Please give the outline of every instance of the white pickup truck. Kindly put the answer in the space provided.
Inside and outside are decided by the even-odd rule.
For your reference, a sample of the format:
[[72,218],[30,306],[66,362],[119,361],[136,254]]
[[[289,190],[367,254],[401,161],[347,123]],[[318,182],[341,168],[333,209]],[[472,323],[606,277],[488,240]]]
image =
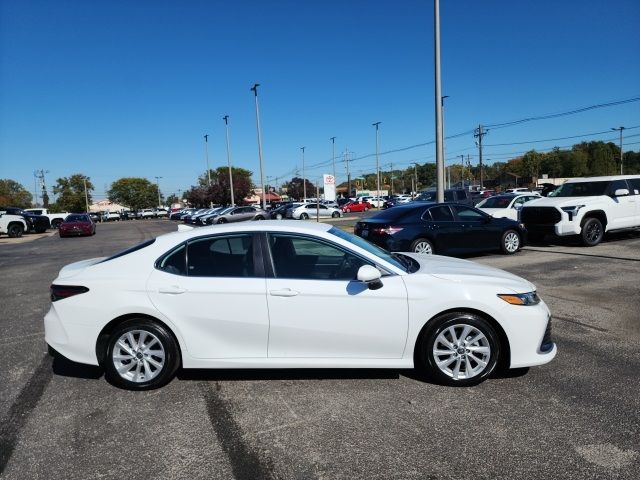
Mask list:
[[68,212],[60,213],[54,213],[50,212],[45,208],[32,208],[28,209],[25,209],[25,211],[32,213],[36,215],[42,215],[48,217],[52,228],[57,229],[61,223],[63,223],[66,218],[69,214]]
[[0,212],[0,234],[5,234],[12,238],[17,238],[22,236],[24,232],[28,231],[28,226],[26,222],[22,216],[17,215],[13,215]]
[[559,236],[579,235],[584,246],[594,246],[600,243],[605,232],[634,228],[640,228],[640,175],[622,175],[618,176],[591,177],[570,179],[548,197],[526,203],[521,210],[521,222],[525,225],[530,241],[538,241],[548,234]]

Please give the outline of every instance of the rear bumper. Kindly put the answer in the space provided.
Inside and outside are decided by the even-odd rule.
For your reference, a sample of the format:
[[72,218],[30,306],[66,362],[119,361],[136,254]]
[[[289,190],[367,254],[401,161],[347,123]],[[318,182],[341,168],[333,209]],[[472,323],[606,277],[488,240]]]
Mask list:
[[95,348],[98,332],[95,326],[80,324],[68,325],[73,328],[66,328],[52,305],[49,311],[44,318],[45,336],[45,340],[48,346],[66,358],[72,361],[85,364],[96,365],[100,364],[96,356]]

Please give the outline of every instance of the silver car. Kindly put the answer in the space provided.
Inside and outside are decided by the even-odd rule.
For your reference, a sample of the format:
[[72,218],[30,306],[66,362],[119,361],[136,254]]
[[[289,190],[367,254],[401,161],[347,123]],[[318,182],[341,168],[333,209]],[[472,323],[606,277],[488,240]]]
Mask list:
[[336,218],[341,216],[341,213],[339,209],[321,204],[313,203],[308,203],[292,209],[287,212],[287,218],[299,219],[303,219],[313,218],[319,215],[322,218],[330,217]]
[[249,220],[264,220],[268,218],[268,213],[258,207],[250,206],[240,206],[238,207],[234,207],[221,212],[213,221],[212,223],[216,224],[237,222]]

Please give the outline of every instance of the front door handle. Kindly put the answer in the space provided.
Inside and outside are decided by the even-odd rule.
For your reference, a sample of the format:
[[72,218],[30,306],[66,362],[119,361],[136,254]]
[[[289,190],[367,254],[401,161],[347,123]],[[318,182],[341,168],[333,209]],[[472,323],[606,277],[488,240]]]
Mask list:
[[175,286],[170,286],[160,287],[158,291],[159,293],[164,294],[173,294],[173,295],[185,293],[187,289],[181,288],[180,287],[173,285]]
[[290,297],[297,296],[300,292],[287,288],[283,289],[277,290],[270,290],[269,292],[271,296]]

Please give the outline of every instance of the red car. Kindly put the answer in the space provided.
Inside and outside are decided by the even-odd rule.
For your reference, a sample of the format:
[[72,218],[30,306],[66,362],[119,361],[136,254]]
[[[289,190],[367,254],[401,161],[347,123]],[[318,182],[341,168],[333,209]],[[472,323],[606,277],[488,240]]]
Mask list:
[[356,212],[365,212],[372,208],[371,204],[367,202],[350,202],[342,206],[341,210],[345,213]]
[[96,226],[88,214],[70,214],[58,228],[60,237],[64,237],[76,235],[94,235],[96,232]]

